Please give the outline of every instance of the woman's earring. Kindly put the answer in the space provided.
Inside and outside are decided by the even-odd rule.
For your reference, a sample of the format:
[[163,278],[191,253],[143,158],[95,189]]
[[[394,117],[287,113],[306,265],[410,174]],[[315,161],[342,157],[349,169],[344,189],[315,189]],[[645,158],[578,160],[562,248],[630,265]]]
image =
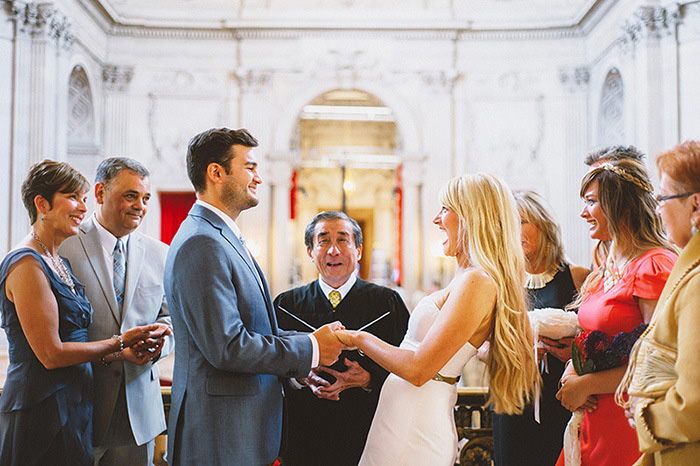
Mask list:
[[698,221],[693,222],[692,220],[691,223],[691,232],[693,235],[697,235],[700,231],[698,227]]
[[44,217],[43,214],[40,218],[41,221],[44,221]]

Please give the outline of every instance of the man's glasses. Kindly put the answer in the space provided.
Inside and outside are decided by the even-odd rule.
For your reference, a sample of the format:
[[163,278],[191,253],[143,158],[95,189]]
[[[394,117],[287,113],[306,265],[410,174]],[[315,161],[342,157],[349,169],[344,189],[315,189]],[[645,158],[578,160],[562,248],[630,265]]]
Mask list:
[[671,195],[657,195],[655,196],[655,200],[659,203],[669,200],[678,198],[682,198],[687,197],[693,194],[696,194],[693,192],[688,192],[684,193]]

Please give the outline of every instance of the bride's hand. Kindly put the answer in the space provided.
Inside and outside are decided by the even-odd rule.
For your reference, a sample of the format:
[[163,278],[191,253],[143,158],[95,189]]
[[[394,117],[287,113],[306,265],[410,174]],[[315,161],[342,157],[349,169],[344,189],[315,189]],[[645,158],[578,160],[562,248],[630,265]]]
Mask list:
[[359,332],[355,331],[345,330],[337,330],[333,332],[333,333],[338,340],[345,345],[344,350],[351,350],[356,349],[355,337]]

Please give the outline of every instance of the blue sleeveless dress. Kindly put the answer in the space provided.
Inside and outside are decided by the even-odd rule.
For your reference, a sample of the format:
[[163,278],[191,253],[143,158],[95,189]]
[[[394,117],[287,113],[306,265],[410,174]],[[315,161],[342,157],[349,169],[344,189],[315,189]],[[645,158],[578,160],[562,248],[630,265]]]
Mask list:
[[59,323],[59,334],[62,342],[87,342],[87,329],[92,317],[92,310],[84,292],[84,286],[74,278],[76,295],[44,261],[39,253],[29,248],[22,248],[10,252],[0,264],[0,308],[1,324],[8,337],[10,363],[0,402],[0,465],[93,465],[92,438],[92,369],[89,363],[51,370],[46,369],[36,357],[25,337],[14,304],[6,297],[5,284],[8,272],[13,263],[29,255],[35,257],[43,267],[58,305]]

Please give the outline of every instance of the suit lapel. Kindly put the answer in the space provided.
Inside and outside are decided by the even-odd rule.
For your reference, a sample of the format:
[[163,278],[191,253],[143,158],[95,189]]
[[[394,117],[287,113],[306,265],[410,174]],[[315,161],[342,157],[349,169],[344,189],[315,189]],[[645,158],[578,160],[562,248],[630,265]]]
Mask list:
[[270,293],[263,274],[257,263],[248,252],[245,246],[241,241],[223,221],[218,215],[203,206],[195,204],[190,211],[190,215],[202,217],[214,227],[218,229],[221,234],[237,253],[241,258],[248,268],[249,272],[254,275],[254,278],[264,298],[269,319],[274,334],[278,335],[278,328]]
[[274,308],[268,286],[264,277],[263,273],[255,259],[252,259],[256,270],[261,280],[262,286],[269,318],[274,335],[278,335],[278,328]]
[[236,235],[225,224],[220,227],[221,235],[232,245],[234,249],[243,260],[247,266],[251,274],[253,274],[263,295],[265,295],[265,289],[266,287],[263,282],[264,279],[256,264],[254,264],[252,257],[247,250],[246,247]]
[[138,234],[134,233],[130,236],[127,248],[126,277],[124,300],[122,311],[122,321],[123,321],[133,299],[134,294],[137,287],[138,281],[142,266],[143,260],[145,253],[145,249]]
[[120,325],[120,315],[113,284],[110,280],[110,276],[109,268],[112,264],[107,264],[98,233],[94,224],[94,219],[90,218],[88,221],[83,223],[80,228],[80,241],[85,252],[87,259],[95,274],[114,318]]

